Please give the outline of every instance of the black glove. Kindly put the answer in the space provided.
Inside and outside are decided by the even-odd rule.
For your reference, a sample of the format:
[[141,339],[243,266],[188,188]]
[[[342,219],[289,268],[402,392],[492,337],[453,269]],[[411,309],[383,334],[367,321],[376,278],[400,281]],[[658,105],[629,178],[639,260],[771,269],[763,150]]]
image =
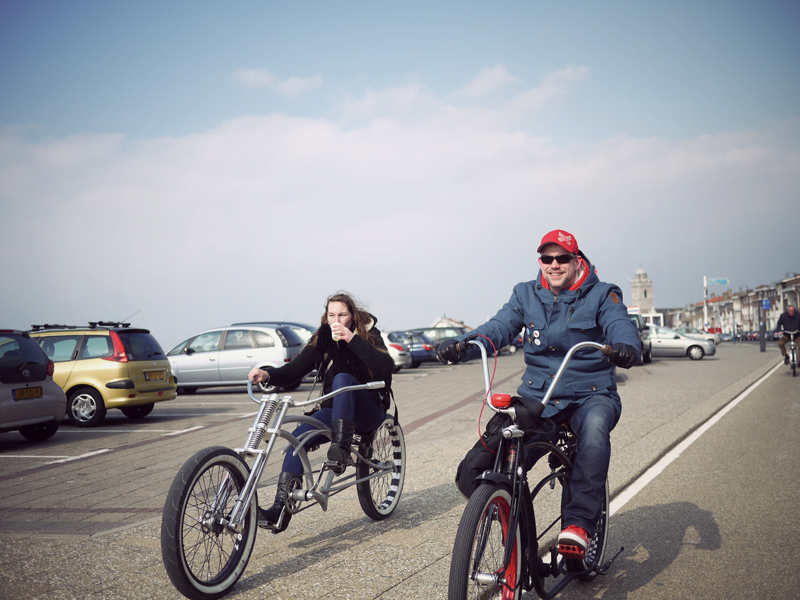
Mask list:
[[530,405],[523,403],[519,397],[514,397],[512,405],[515,410],[517,425],[524,431],[536,430],[540,428],[542,421],[541,416],[545,406],[538,402],[534,402]]
[[616,343],[612,345],[612,351],[608,358],[616,365],[623,368],[629,368],[636,364],[638,358],[638,354],[633,346],[622,343]]
[[463,358],[466,353],[458,349],[459,340],[453,338],[442,340],[437,349],[437,356],[438,360],[445,364],[452,363],[457,363]]

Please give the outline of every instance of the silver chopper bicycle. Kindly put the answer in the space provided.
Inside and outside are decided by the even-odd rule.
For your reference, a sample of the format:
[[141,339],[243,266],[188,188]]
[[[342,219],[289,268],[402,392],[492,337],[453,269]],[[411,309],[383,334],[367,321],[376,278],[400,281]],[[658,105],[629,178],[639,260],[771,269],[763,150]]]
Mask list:
[[[176,475],[168,493],[162,517],[161,536],[162,559],[173,586],[186,597],[198,600],[209,600],[219,598],[230,592],[244,572],[253,551],[257,528],[257,488],[268,460],[282,439],[287,445],[277,453],[293,452],[301,459],[304,472],[294,483],[278,523],[278,528],[286,511],[294,514],[318,504],[323,510],[327,510],[330,496],[355,485],[360,505],[365,514],[376,521],[390,516],[398,505],[403,488],[406,466],[406,452],[403,432],[395,414],[387,417],[374,432],[355,432],[351,451],[355,457],[355,468],[338,475],[324,462],[314,468],[307,454],[323,440],[331,437],[331,429],[312,416],[302,414],[288,415],[290,409],[303,407],[320,402],[346,391],[384,388],[384,381],[379,381],[342,388],[322,396],[304,401],[294,401],[291,396],[265,395],[259,399],[253,394],[252,382],[248,381],[248,393],[259,408],[243,448],[213,446],[199,451],[188,460]],[[290,432],[299,423],[308,423],[317,428],[296,437]],[[266,435],[266,447],[259,447]]]

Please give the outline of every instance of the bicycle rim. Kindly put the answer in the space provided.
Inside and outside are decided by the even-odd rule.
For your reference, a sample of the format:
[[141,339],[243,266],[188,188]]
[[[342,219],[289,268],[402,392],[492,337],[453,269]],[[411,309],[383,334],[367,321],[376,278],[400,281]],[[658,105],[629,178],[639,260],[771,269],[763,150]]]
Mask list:
[[[383,474],[357,484],[357,493],[361,507],[365,514],[375,520],[383,520],[393,513],[399,502],[403,487],[406,467],[405,462],[406,450],[402,428],[388,417],[375,432],[368,450],[361,453],[373,463],[394,464],[394,469],[386,470]],[[356,466],[358,478],[363,478],[378,471],[360,460]]]
[[174,586],[187,597],[202,600],[211,600],[227,594],[234,586],[244,571],[252,551],[256,533],[255,518],[255,502],[247,509],[241,533],[235,534],[220,524],[220,520],[229,515],[248,476],[248,467],[238,454],[226,448],[210,448],[198,453],[187,462],[175,478],[167,498],[162,524],[162,555],[167,572]]
[[451,565],[448,596],[449,600],[478,599],[516,600],[521,596],[522,584],[520,580],[522,551],[520,529],[515,529],[508,565],[503,565],[511,518],[510,495],[504,488],[490,485],[481,485],[473,494],[465,509],[456,535]]

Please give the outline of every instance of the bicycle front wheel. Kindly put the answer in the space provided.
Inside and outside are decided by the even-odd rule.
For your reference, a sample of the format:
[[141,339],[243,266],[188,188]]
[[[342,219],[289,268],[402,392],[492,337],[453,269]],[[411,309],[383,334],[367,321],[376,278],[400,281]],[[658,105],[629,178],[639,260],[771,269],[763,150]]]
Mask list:
[[168,494],[162,518],[161,536],[162,558],[168,575],[175,588],[186,597],[198,600],[212,600],[225,595],[232,589],[244,571],[252,552],[257,529],[256,502],[247,507],[242,531],[238,534],[231,531],[220,522],[227,519],[249,475],[249,469],[245,461],[235,451],[222,447],[212,447],[200,451],[187,461],[175,477]]
[[[367,516],[375,520],[383,520],[392,514],[399,502],[403,487],[406,468],[406,449],[402,428],[391,418],[387,418],[376,431],[369,446],[359,450],[371,462],[386,465],[394,465],[393,469],[382,470],[382,474],[357,484],[357,493],[362,509]],[[364,478],[380,470],[359,460],[356,469],[358,478]]]
[[[519,525],[510,533],[511,511],[511,496],[505,488],[489,484],[482,484],[475,490],[465,508],[455,538],[450,570],[448,600],[481,599],[518,600],[522,592],[521,571],[522,543]],[[509,535],[513,536],[509,564],[504,564],[505,546]]]

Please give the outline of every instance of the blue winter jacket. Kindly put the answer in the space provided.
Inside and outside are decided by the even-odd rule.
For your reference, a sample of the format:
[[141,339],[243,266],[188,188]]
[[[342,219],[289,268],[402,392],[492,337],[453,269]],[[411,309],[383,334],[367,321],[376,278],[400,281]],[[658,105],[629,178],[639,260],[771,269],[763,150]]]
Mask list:
[[[568,291],[563,289],[556,299],[553,292],[543,286],[541,270],[536,280],[517,284],[508,302],[488,321],[460,339],[476,333],[487,336],[498,349],[507,345],[524,329],[524,356],[527,367],[517,394],[525,400],[541,400],[567,351],[579,341],[592,341],[605,344],[624,343],[641,352],[638,330],[632,322],[622,301],[622,291],[615,285],[599,281],[592,264],[586,259],[589,274],[578,290]],[[615,376],[615,366],[598,349],[586,348],[579,351],[573,356],[542,416],[548,417],[573,404],[582,402],[596,394],[610,396],[619,401]],[[478,357],[479,351],[474,347],[467,355],[468,359]],[[486,340],[478,338],[490,350],[490,346]]]

